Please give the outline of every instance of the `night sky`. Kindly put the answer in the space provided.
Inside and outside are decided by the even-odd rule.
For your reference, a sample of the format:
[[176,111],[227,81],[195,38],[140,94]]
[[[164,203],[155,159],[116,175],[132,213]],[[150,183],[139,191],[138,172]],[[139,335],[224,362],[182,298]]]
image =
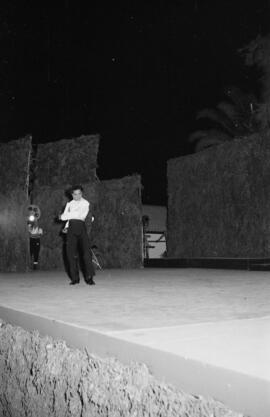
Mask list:
[[117,178],[135,173],[141,174],[144,187],[143,202],[147,204],[166,204],[166,162],[170,158],[192,153],[193,149],[187,140],[189,134],[198,127],[195,114],[202,108],[215,106],[224,96],[224,89],[229,85],[236,85],[244,90],[256,92],[258,88],[258,73],[246,67],[237,50],[247,44],[259,34],[266,34],[269,26],[269,1],[225,0],[106,1],[59,1],[51,2],[1,0],[0,11],[0,39],[1,47],[0,70],[1,83],[0,100],[0,137],[2,141],[12,140],[31,132],[34,142],[40,143],[94,133],[101,134],[98,175],[100,179]]

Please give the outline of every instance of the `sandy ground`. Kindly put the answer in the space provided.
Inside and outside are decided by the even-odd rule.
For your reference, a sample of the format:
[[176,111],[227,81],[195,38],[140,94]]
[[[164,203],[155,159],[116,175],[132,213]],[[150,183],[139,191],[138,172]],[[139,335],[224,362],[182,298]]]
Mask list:
[[173,326],[178,325],[229,320],[254,318],[270,316],[270,272],[187,269],[145,269],[143,270],[106,270],[98,272],[96,279],[97,286],[87,286],[82,279],[79,285],[69,286],[69,281],[64,272],[32,272],[28,274],[0,274],[0,304],[53,318],[59,319],[102,330],[117,330]]

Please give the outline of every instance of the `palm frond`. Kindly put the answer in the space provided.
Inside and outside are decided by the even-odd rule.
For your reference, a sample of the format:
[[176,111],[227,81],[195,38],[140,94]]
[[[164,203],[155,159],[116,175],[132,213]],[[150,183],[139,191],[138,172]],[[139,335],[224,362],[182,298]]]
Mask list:
[[226,96],[230,99],[233,104],[238,110],[238,111],[242,111],[246,108],[247,104],[247,95],[241,91],[238,87],[233,86],[228,88],[227,87],[226,93],[225,91]]
[[230,119],[231,118],[219,109],[213,109],[207,108],[200,111],[199,111],[197,115],[197,119],[207,119],[207,118],[212,121],[215,122],[216,125],[220,125],[223,129],[231,135],[234,136],[236,135],[235,126],[234,122]]
[[219,122],[220,115],[218,111],[216,109],[206,108],[201,110],[197,113],[196,119],[201,119],[206,118],[214,121],[218,121]]
[[190,134],[188,140],[192,143],[199,140],[206,138],[214,138],[218,140],[219,141],[225,141],[230,140],[231,136],[230,137],[227,133],[217,129],[207,129],[203,130],[198,130]]
[[230,103],[225,101],[223,101],[217,104],[217,108],[222,112],[229,118],[232,119],[236,119],[238,113],[234,105]]
[[[225,142],[221,139],[223,138],[205,137],[198,141],[198,142],[195,147],[195,152],[198,152],[206,149],[210,147],[219,145]],[[231,140],[233,139],[229,137],[227,140]]]
[[193,142],[197,141],[197,140],[202,138],[206,136],[207,136],[207,130],[198,130],[194,132],[189,135],[188,140],[188,141],[192,143]]

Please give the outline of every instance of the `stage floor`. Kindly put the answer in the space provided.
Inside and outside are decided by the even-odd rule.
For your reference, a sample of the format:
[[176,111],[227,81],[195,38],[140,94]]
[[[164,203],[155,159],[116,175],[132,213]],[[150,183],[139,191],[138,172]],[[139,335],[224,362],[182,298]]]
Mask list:
[[69,287],[69,281],[64,272],[33,272],[26,274],[9,273],[0,275],[0,318],[11,323],[31,330],[35,328],[42,333],[66,339],[68,344],[81,348],[86,347],[92,353],[102,356],[111,355],[123,361],[135,360],[146,363],[155,376],[194,394],[209,395],[225,403],[236,410],[257,417],[270,416],[270,272],[199,269],[171,269],[114,270],[97,271],[96,286],[88,286],[82,279],[79,285]]

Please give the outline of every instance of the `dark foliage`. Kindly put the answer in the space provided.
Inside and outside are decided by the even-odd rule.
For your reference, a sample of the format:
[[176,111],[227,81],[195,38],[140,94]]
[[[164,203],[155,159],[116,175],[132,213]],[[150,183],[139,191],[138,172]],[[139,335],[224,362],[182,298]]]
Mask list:
[[258,101],[254,94],[242,92],[239,88],[232,86],[225,89],[225,100],[218,103],[215,109],[207,108],[199,111],[197,115],[197,119],[208,119],[211,123],[212,127],[209,129],[197,130],[189,136],[189,142],[196,142],[195,149],[196,152],[218,144],[233,140],[233,139],[250,135],[261,130],[261,125],[257,119]]

